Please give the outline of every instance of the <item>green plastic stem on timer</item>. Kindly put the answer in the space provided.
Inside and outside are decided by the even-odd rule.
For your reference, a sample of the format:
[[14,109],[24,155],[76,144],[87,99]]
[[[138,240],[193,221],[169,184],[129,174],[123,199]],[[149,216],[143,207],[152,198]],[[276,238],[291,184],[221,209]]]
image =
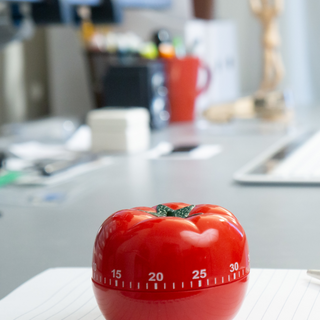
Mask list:
[[190,215],[189,214],[195,206],[196,205],[192,205],[181,208],[177,210],[174,210],[164,205],[161,204],[157,206],[156,211],[157,212],[145,211],[157,217],[177,217],[186,218]]

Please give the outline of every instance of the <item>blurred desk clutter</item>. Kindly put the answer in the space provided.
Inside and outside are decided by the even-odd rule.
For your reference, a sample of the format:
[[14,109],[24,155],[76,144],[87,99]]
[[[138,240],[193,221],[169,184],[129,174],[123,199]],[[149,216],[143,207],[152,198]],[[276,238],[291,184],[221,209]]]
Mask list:
[[138,107],[126,108],[114,108],[107,107],[89,111],[87,118],[87,124],[80,125],[80,122],[71,118],[52,118],[17,124],[3,126],[4,135],[0,140],[0,186],[14,183],[16,185],[37,185],[50,186],[63,183],[74,177],[114,164],[120,158],[124,158],[128,156],[144,159],[189,160],[207,160],[220,153],[222,149],[219,145],[192,142],[186,137],[178,142],[166,142],[166,138],[156,139],[151,144],[151,132],[149,124],[149,111],[145,108]]
[[208,90],[211,83],[212,72],[202,60],[192,54],[193,48],[187,49],[182,39],[178,38],[171,39],[169,32],[165,28],[154,33],[154,42],[144,42],[136,35],[132,33],[120,34],[98,28],[86,42],[93,89],[95,96],[96,107],[114,106],[125,107],[140,106],[149,109],[151,124],[151,128],[158,129],[165,127],[169,122],[186,121],[192,121],[196,119],[196,111],[195,106],[197,97]]
[[[175,121],[190,121],[206,118],[213,122],[221,122],[230,121],[239,115],[232,110],[239,110],[239,105],[244,106],[240,91],[236,23],[231,20],[214,20],[214,0],[192,0],[190,17],[181,21],[181,31],[177,32],[172,26],[149,28],[149,38],[141,36],[133,26],[127,29],[119,28],[119,24],[124,24],[123,11],[127,8],[169,9],[175,6],[171,0],[86,0],[22,1],[18,3],[7,0],[4,5],[5,9],[1,11],[11,30],[20,28],[27,20],[30,25],[51,25],[58,24],[75,26],[79,29],[91,77],[91,85],[87,95],[93,93],[95,104],[88,98],[86,102],[87,110],[109,106],[116,107],[143,107],[149,110],[151,128],[160,129]],[[283,77],[284,70],[279,52],[280,40],[276,19],[283,9],[282,1],[278,1],[274,4],[259,0],[250,0],[252,11],[261,20],[264,27],[263,34],[264,62],[263,80],[259,91],[252,95],[254,102],[254,111],[247,112],[252,107],[247,104],[241,112],[246,117],[257,117],[273,121],[290,121],[291,114],[288,110],[285,93],[277,88]],[[68,114],[63,102],[70,100],[69,94],[65,94],[65,101],[57,100],[58,110],[54,110],[53,114]],[[76,105],[72,107],[72,114],[85,114]],[[184,63],[182,70],[189,74],[178,77],[179,71],[177,66]],[[195,73],[191,68],[191,61],[200,65]],[[65,80],[54,75],[52,81],[57,82]],[[61,95],[53,89],[52,100]],[[192,78],[192,88],[188,87],[188,77]],[[159,79],[161,74],[162,81],[155,85],[154,78]],[[174,78],[179,84],[179,88],[172,85]]]
[[[125,33],[117,33],[105,28],[95,28],[90,38],[85,39],[96,103],[96,107],[113,106],[142,106],[149,109],[151,118],[151,127],[158,129],[164,127],[170,122],[204,119],[218,123],[230,121],[235,118],[252,118],[256,117],[271,121],[291,122],[293,113],[288,109],[291,105],[286,92],[272,91],[266,95],[261,91],[247,97],[240,98],[236,28],[233,21],[223,20],[198,20],[188,20],[184,27],[184,39],[177,37],[172,38],[167,29],[161,29],[154,33],[151,41],[144,41],[137,35],[131,32]],[[157,87],[153,81],[161,73],[162,80]]]
[[[172,42],[168,31],[160,30],[154,34],[154,42],[143,42],[138,36],[131,33],[123,34],[118,34],[110,32],[104,33],[98,30],[88,42],[88,55],[96,104],[98,108],[106,106],[118,106],[123,107],[142,106],[149,110],[152,129],[159,129],[167,126],[169,121],[192,121],[194,117],[194,106],[196,96],[201,93],[196,87],[200,62],[196,57],[186,56],[182,40],[176,39]],[[208,70],[207,82],[203,90],[207,89],[211,76]],[[163,59],[155,59],[159,57]]]
[[[80,92],[86,98],[79,102],[70,91],[66,92],[61,83],[65,83],[67,74],[62,70],[56,71],[55,64],[60,62],[53,57],[48,82],[55,84],[50,97],[56,107],[52,107],[53,114],[64,115],[70,114],[84,116],[91,108],[114,107],[143,107],[149,110],[151,128],[158,129],[166,127],[169,122],[191,121],[208,118],[211,122],[231,121],[234,115],[230,110],[235,108],[224,106],[235,103],[237,111],[240,104],[237,100],[241,95],[240,90],[236,25],[233,20],[213,20],[214,0],[190,1],[193,11],[188,18],[181,21],[181,29],[178,33],[172,26],[148,28],[149,37],[143,36],[133,27],[128,29],[119,27],[120,23],[124,24],[122,12],[125,8],[142,8],[167,9],[174,6],[170,0],[147,1],[133,0],[72,0],[64,1],[56,0],[51,2],[41,1],[28,4],[28,11],[21,3],[7,2],[8,15],[16,18],[29,17],[34,25],[68,24],[78,27],[84,53],[82,64],[88,64],[88,71],[85,67],[81,76],[85,77],[90,73],[90,79],[82,79],[81,87],[86,87],[87,93]],[[255,96],[254,112],[247,112],[252,106],[247,106],[239,113],[268,119],[275,121],[278,117],[274,115],[274,105],[277,105],[278,114],[282,114],[285,103],[284,97],[275,100],[273,96]],[[68,83],[73,88],[72,93],[80,88],[79,83]],[[52,46],[58,55],[60,45],[53,41]],[[271,49],[276,52],[277,45]],[[76,100],[82,105],[77,107]],[[220,114],[217,118],[211,114]],[[270,22],[274,26],[272,18]]]
[[32,123],[6,125],[2,128],[5,134],[1,139],[1,167],[0,184],[4,185],[9,183],[37,185],[49,185],[63,182],[77,175],[91,171],[112,163],[111,158],[101,154],[91,152],[91,133],[89,128],[83,124],[81,127],[78,121],[70,118],[52,118],[30,122]]
[[[133,0],[71,0],[65,1],[55,0],[50,2],[33,2],[27,6],[6,2],[6,17],[10,16],[17,25],[23,20],[32,21],[34,25],[60,23],[73,25],[79,27],[82,44],[80,48],[84,54],[91,78],[91,91],[94,96],[95,104],[91,107],[87,102],[87,111],[82,113],[76,104],[74,110],[78,117],[87,115],[88,126],[83,126],[79,128],[81,121],[70,119],[58,125],[52,123],[53,119],[30,124],[4,126],[4,132],[17,134],[19,130],[23,130],[24,141],[14,141],[6,151],[10,156],[14,155],[16,159],[8,159],[8,154],[3,162],[8,169],[18,165],[19,160],[25,161],[25,166],[28,170],[36,164],[36,172],[42,176],[53,176],[57,173],[97,161],[103,153],[139,154],[148,150],[150,146],[150,129],[162,129],[174,122],[198,122],[198,128],[207,129],[212,124],[226,124],[240,120],[249,128],[251,120],[258,119],[282,123],[289,126],[293,118],[285,93],[277,88],[283,77],[282,61],[278,50],[280,43],[276,20],[283,7],[282,1],[277,1],[274,5],[260,0],[250,0],[252,11],[263,22],[264,68],[263,80],[260,90],[253,95],[240,98],[236,25],[232,20],[213,20],[214,0],[193,1],[194,16],[184,20],[182,28],[184,37],[168,28],[149,29],[149,39],[144,38],[137,33],[114,28],[113,24],[122,22],[122,10],[129,7],[160,8],[168,8],[171,4],[170,0],[147,1]],[[22,154],[24,150],[38,155],[38,159],[27,159],[31,155]],[[60,109],[68,109],[67,103],[59,102]]]

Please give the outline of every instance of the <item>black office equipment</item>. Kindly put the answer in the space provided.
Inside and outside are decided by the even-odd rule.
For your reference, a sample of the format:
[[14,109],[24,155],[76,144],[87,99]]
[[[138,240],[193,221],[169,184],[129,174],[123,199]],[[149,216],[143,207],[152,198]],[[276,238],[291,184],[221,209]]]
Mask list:
[[79,23],[81,19],[79,17],[76,10],[76,5],[89,5],[91,12],[91,20],[94,24],[113,23],[119,23],[122,18],[121,10],[116,1],[110,0],[72,0],[68,1],[56,0],[44,0],[44,1],[31,4],[31,12],[34,22],[41,25],[50,24],[66,24]]
[[130,63],[122,63],[112,64],[108,69],[104,79],[104,106],[121,107],[144,107],[148,109],[150,113],[151,123],[151,127],[157,129],[167,126],[169,121],[167,90],[165,82],[165,73],[163,63],[158,61],[138,61]]
[[31,6],[31,14],[33,18],[33,21],[37,24],[43,25],[48,24],[55,24],[62,23],[64,22],[64,18],[63,9],[61,6],[61,2],[58,0],[45,0],[45,1],[37,3],[32,3]]

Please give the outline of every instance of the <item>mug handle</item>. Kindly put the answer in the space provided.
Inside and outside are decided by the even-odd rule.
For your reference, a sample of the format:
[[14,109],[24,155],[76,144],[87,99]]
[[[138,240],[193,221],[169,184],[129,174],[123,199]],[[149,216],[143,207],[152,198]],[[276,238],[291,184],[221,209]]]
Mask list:
[[210,68],[206,65],[202,63],[201,62],[200,68],[202,68],[206,71],[207,75],[207,77],[205,85],[201,88],[197,89],[196,95],[198,96],[199,95],[204,92],[209,88],[212,78],[212,74]]

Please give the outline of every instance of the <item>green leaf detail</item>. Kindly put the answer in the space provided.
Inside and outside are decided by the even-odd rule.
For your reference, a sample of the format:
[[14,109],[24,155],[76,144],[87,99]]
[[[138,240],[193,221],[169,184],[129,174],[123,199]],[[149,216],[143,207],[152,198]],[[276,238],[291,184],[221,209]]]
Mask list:
[[164,205],[161,204],[157,206],[157,212],[158,216],[175,216],[174,213],[176,211]]
[[187,218],[192,209],[196,206],[192,205],[186,207],[176,210],[174,210],[164,205],[161,204],[157,206],[157,212],[152,212],[144,211],[151,214],[157,217],[176,217]]
[[189,214],[195,206],[196,205],[191,205],[177,210],[175,211],[176,217],[186,218],[190,215]]

